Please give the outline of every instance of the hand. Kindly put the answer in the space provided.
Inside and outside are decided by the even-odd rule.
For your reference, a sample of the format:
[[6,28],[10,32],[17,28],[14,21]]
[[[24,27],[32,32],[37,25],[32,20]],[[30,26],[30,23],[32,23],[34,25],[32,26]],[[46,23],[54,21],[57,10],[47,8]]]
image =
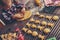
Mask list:
[[14,17],[12,18],[16,19],[20,19],[24,17],[25,16],[21,13],[18,13],[12,16]]
[[56,1],[54,4],[56,5],[54,6],[60,6],[60,1]]
[[25,11],[25,8],[22,8],[21,12],[24,13],[25,13],[26,9]]
[[5,4],[4,8],[7,9],[11,8],[12,4],[12,0],[2,0],[6,5]]

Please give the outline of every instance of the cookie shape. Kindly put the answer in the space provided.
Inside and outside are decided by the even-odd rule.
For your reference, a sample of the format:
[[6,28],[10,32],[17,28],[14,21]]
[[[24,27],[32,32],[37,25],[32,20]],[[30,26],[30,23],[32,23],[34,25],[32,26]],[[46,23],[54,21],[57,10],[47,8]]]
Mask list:
[[46,16],[46,19],[51,20],[52,18],[52,16]]
[[26,25],[29,29],[31,25],[31,24],[27,23]]
[[38,35],[39,34],[35,31],[33,31],[32,33],[32,37],[33,35],[34,37]]
[[36,25],[34,24],[33,23],[31,27],[33,28],[36,28]]
[[5,35],[3,33],[1,36],[2,40],[3,39]]
[[8,36],[8,40],[12,40],[12,33],[9,33]]
[[16,38],[17,36],[17,34],[15,33],[13,33],[13,37]]
[[5,38],[9,37],[8,36],[8,34],[5,34]]
[[32,34],[32,31],[30,30],[27,31],[28,34]]
[[44,31],[44,33],[48,34],[49,33],[52,31],[48,28],[45,28]]
[[54,27],[54,23],[48,23],[48,26],[53,28]]
[[60,18],[57,16],[53,16],[53,18],[52,19],[56,21],[57,20]]
[[42,40],[46,39],[45,38],[45,36],[44,36],[40,34],[39,33],[38,38],[40,38]]
[[22,28],[22,29],[25,33],[28,29],[26,28]]
[[39,17],[41,18],[45,18],[45,15],[40,15]]
[[32,18],[31,17],[30,22],[33,22],[36,21]]
[[39,20],[35,20],[35,23],[38,24],[41,22]]
[[42,21],[41,25],[45,25],[43,26],[47,25],[47,22],[46,21]]
[[43,30],[45,28],[42,26],[38,26],[39,31],[40,30]]

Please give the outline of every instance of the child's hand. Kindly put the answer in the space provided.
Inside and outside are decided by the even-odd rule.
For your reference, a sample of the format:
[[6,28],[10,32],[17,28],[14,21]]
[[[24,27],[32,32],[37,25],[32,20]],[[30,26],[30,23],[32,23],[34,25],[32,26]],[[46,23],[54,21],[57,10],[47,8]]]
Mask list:
[[16,19],[20,19],[24,17],[24,15],[20,13],[18,13],[14,15],[13,18]]
[[2,0],[5,5],[4,8],[7,9],[11,8],[12,4],[12,0]]
[[26,10],[24,9],[26,8],[24,8],[20,11],[24,14]]
[[56,1],[54,4],[56,5],[54,6],[60,6],[60,1]]

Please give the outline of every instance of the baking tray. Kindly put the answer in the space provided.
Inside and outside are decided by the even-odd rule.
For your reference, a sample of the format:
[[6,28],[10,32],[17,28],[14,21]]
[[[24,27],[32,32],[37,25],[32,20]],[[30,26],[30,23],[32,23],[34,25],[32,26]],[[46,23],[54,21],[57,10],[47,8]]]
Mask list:
[[[3,34],[10,33],[11,32],[15,32],[15,30],[17,27],[21,29],[20,30],[24,27],[26,27],[26,23],[29,22],[30,18],[27,20],[22,21],[18,22],[15,22],[11,24],[5,26],[4,28],[0,29],[0,35]],[[50,33],[46,35],[47,37],[45,40],[49,39],[47,38],[55,37],[58,39],[56,40],[60,40],[60,19],[57,21],[56,22],[51,20],[49,21],[44,19],[40,19],[35,17],[35,19],[44,20],[48,22],[54,22],[56,24],[54,28],[52,28]],[[37,37],[33,37],[32,35],[28,35],[28,34],[22,31],[21,31],[25,38],[25,40],[41,40]],[[51,14],[45,13],[41,13],[47,15],[51,15]],[[36,29],[32,29],[30,30],[35,30],[39,32],[40,31]],[[56,14],[52,14],[52,16],[54,15],[58,15],[60,18],[60,15]],[[44,35],[44,33],[40,32],[40,33]],[[31,18],[34,17],[32,14]],[[10,26],[9,27],[9,25],[10,25]]]
[[[58,21],[48,20],[44,18],[40,19],[40,18],[36,16],[36,17],[32,15],[31,19],[32,18],[37,19],[42,21],[43,20],[44,21],[51,22],[55,24],[54,28],[50,28],[51,30],[52,31],[48,34],[45,34],[41,31],[37,30],[39,29],[36,29],[28,28],[33,31],[36,31],[41,34],[46,36],[46,39],[44,40],[46,40],[52,37],[56,37],[57,40],[59,40],[60,36],[60,30],[59,32],[60,28],[60,18]],[[28,34],[23,32],[24,36],[25,36],[25,40],[41,40],[37,37],[33,37],[32,35],[28,35]],[[58,14],[51,14],[53,15],[46,13],[41,13],[39,14],[49,15],[53,16],[56,15],[60,17]],[[33,24],[35,24],[28,21],[26,22]],[[28,27],[26,25],[26,23],[24,27]],[[40,25],[39,23],[38,25]],[[46,27],[47,27],[47,26],[46,25]],[[49,28],[49,27],[48,26],[48,28]]]
[[[15,30],[17,27],[21,29],[24,27],[26,27],[26,23],[29,22],[30,18],[27,20],[22,21],[18,22],[15,22],[11,24],[4,26],[4,28],[1,28],[0,31],[0,35],[3,34],[10,33],[11,32],[15,32]],[[48,37],[44,40],[46,40],[52,37],[56,37],[58,39],[56,40],[60,40],[60,19],[58,21],[54,22],[55,24],[56,24],[54,28],[52,28],[50,33],[46,35]],[[25,38],[25,40],[41,40],[37,37],[33,37],[32,35],[29,35],[21,30],[21,31]],[[57,9],[52,13],[53,12],[49,13],[45,13],[43,12],[42,14],[48,15],[52,15],[52,16],[54,15],[58,15],[60,17],[60,8]],[[29,9],[33,10],[31,9],[35,7],[36,10],[36,8],[37,7],[33,6],[34,4],[32,2],[33,5],[30,5],[33,7]],[[42,19],[37,18],[37,19],[42,20],[43,20],[47,21],[48,20]],[[37,11],[40,11],[38,9],[36,11],[34,10],[33,14],[34,13]],[[39,32],[38,30],[36,29],[32,29],[30,30],[35,30]],[[32,14],[31,18],[34,17]],[[53,22],[52,20],[50,21],[47,22]],[[40,32],[41,34],[45,34],[41,32]],[[28,7],[30,7],[29,5]],[[27,5],[28,5],[28,4],[27,3]],[[27,9],[28,9],[28,8],[27,7]],[[36,20],[36,17],[35,18]]]

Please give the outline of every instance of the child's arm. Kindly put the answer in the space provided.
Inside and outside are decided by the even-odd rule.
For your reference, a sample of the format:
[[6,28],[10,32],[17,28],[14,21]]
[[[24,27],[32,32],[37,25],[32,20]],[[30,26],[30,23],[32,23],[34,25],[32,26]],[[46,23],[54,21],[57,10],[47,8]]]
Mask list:
[[4,8],[8,9],[11,8],[12,4],[12,0],[2,0],[5,5]]
[[60,1],[56,1],[54,4],[56,5],[54,6],[60,6]]

